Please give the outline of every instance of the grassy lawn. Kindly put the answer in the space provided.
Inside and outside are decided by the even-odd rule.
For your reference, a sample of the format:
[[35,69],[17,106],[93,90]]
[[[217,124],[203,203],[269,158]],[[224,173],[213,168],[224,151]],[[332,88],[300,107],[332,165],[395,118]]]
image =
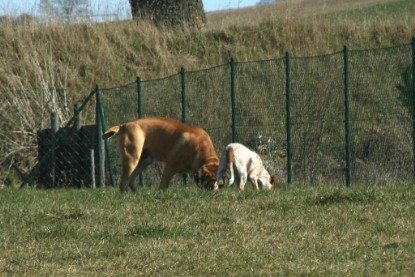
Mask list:
[[117,189],[77,190],[68,189],[46,190],[24,189],[20,190],[0,189],[1,212],[0,217],[0,274],[9,275],[53,276],[60,275],[83,276],[89,275],[144,276],[260,276],[293,275],[326,275],[411,276],[415,270],[415,187],[412,183],[372,186],[355,185],[350,188],[339,186],[294,186],[277,190],[273,192],[256,192],[251,189],[242,194],[234,188],[227,188],[217,193],[202,191],[192,186],[183,188],[175,186],[163,193],[148,187],[141,189],[138,194],[121,194]]

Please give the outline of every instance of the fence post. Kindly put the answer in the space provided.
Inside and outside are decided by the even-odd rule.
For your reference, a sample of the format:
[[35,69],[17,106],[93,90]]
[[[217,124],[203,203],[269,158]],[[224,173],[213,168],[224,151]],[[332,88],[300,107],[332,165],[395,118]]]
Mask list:
[[[81,124],[81,103],[77,102],[74,106],[74,125],[73,123],[74,134],[76,134],[73,138],[74,142],[77,144],[73,146],[73,151],[81,155],[82,152],[84,148],[83,148],[85,144],[84,143],[80,132],[82,127]],[[73,180],[74,180],[72,185],[74,185],[78,187],[81,187],[84,174],[81,171],[82,166],[78,165],[74,166],[73,176]]]
[[344,60],[344,101],[345,107],[345,167],[346,165],[345,172],[346,186],[350,186],[351,182],[351,170],[350,163],[351,155],[350,151],[351,147],[350,120],[350,110],[349,106],[350,102],[349,91],[349,52],[347,46],[344,46],[343,56]]
[[[103,151],[104,151],[101,155],[103,160],[103,164],[101,165],[100,165],[98,160],[98,171],[102,170],[102,172],[98,174],[104,174],[101,176],[104,176],[102,180],[102,186],[105,184],[105,158],[106,156],[108,168],[110,180],[112,187],[115,187],[115,183],[110,156],[109,151],[108,141],[102,139],[102,134],[101,135],[99,139],[103,142],[104,146]],[[97,108],[96,112],[100,119],[100,122],[101,134],[105,129],[104,115],[103,111],[101,98],[101,94],[99,89],[97,85],[95,92],[96,92],[97,102]],[[98,183],[98,185],[101,185],[101,184]]]
[[292,180],[292,159],[291,136],[291,60],[288,52],[286,52],[285,58],[286,80],[286,140],[287,146],[286,144],[287,166],[287,184],[290,184]]
[[412,93],[413,100],[412,109],[412,121],[413,125],[412,128],[413,128],[412,132],[413,146],[412,144],[413,150],[413,168],[414,180],[415,178],[415,37],[413,37],[412,40],[411,44],[412,48]]
[[56,148],[57,142],[56,144],[57,138],[57,134],[59,130],[59,119],[58,115],[54,112],[52,113],[51,114],[51,147],[53,147],[51,155],[51,168],[52,182],[51,187],[56,187],[57,183],[56,176]]
[[91,183],[91,188],[95,189],[96,187],[95,170],[95,163],[94,150],[92,147],[90,150],[89,148],[90,160],[90,165]]
[[232,127],[232,142],[236,142],[237,141],[236,124],[236,94],[235,73],[236,73],[235,70],[236,65],[234,59],[232,58],[230,59],[231,79],[231,107]]
[[[142,117],[142,84],[141,79],[138,75],[136,79],[137,91],[137,117],[140,118]],[[144,176],[142,172],[140,172],[139,177],[139,186],[144,186]]]
[[181,78],[181,101],[182,111],[181,120],[184,124],[186,121],[186,72],[184,67],[182,67],[180,72]]
[[[186,123],[186,72],[184,67],[181,67],[180,73],[181,77],[181,105],[182,109],[181,120],[183,123]],[[187,174],[183,174],[183,181],[184,185],[186,185],[188,180],[188,178]]]
[[74,105],[74,118],[75,116],[74,123],[74,127],[78,132],[81,128],[81,112],[80,107],[81,109],[81,102],[80,104],[79,102]]
[[105,167],[104,149],[105,151],[104,144],[104,140],[102,139],[103,131],[103,127],[102,123],[103,119],[101,116],[101,100],[100,91],[98,86],[97,84],[95,89],[96,95],[96,118],[97,138],[96,136],[97,142],[97,160],[98,158],[97,165],[97,186],[99,187],[103,187],[105,182],[105,172],[104,165]]
[[137,117],[140,118],[142,117],[142,84],[141,79],[138,75],[136,78],[137,90]]

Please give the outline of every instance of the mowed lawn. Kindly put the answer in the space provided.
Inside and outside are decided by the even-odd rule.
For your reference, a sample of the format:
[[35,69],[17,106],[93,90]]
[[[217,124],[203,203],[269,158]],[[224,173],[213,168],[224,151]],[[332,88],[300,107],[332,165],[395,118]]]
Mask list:
[[0,189],[0,275],[31,276],[209,276],[267,276],[286,275],[413,276],[415,269],[415,184],[405,183],[373,186],[355,185],[349,188],[331,185],[282,187],[273,192],[257,192],[250,189],[241,194],[234,187],[226,188],[219,192],[203,191],[193,186],[184,187],[174,186],[163,192],[151,187],[142,188],[137,194],[122,194],[115,188],[90,190],[62,189],[51,190],[21,189]]

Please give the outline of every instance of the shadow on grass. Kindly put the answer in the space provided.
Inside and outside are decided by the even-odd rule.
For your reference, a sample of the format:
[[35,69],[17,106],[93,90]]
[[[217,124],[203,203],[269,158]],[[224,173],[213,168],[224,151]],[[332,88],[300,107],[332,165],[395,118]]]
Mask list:
[[366,190],[357,192],[343,191],[337,190],[328,193],[325,195],[315,197],[307,199],[307,203],[315,205],[327,205],[343,203],[368,203],[373,202],[376,198],[374,192],[371,190]]
[[146,223],[142,224],[138,224],[128,232],[127,235],[130,236],[138,238],[173,238],[182,237],[186,235],[184,231],[176,228],[170,228],[160,225],[153,225]]

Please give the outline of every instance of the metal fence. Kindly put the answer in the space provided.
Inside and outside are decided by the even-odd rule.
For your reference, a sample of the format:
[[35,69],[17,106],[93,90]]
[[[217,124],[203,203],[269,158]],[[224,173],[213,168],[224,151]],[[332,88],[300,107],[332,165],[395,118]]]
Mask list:
[[[244,144],[260,154],[268,171],[279,176],[280,182],[313,184],[320,183],[376,183],[412,180],[414,175],[414,117],[415,85],[413,81],[415,58],[415,41],[409,44],[389,48],[358,50],[350,50],[346,47],[340,52],[328,55],[312,57],[292,57],[287,53],[285,57],[266,61],[238,62],[232,59],[229,63],[203,70],[191,71],[182,70],[177,74],[165,78],[143,81],[139,78],[134,82],[121,87],[101,89],[95,88],[97,119],[97,160],[94,170],[100,173],[98,185],[115,184],[121,171],[116,143],[111,139],[105,146],[99,136],[105,128],[139,117],[162,116],[174,118],[190,124],[202,126],[211,136],[218,155],[228,143],[236,141]],[[147,185],[159,184],[161,164],[147,169],[140,181]],[[181,183],[182,179],[178,176],[172,182]]]

